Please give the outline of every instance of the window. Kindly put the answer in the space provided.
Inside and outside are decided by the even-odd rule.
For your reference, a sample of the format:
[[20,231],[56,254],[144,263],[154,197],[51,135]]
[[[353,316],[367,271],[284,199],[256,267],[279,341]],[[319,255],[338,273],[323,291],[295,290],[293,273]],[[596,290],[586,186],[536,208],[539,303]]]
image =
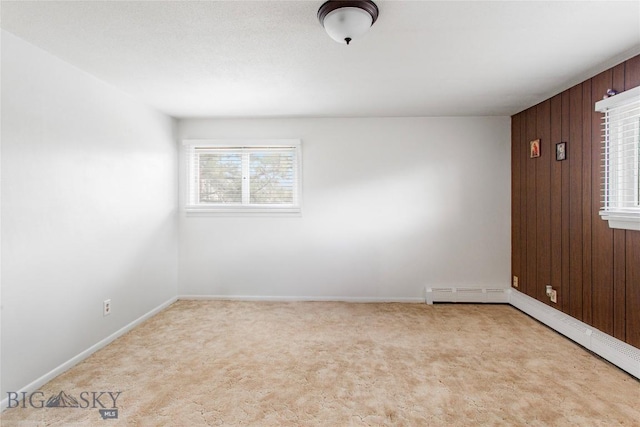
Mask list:
[[299,213],[301,209],[301,179],[301,144],[299,140],[237,141],[200,140],[185,141],[188,179],[186,210],[192,212],[208,212]]
[[640,230],[640,86],[603,100],[596,103],[596,111],[603,112],[603,162],[602,166],[604,171],[603,202],[600,214],[602,218],[608,220],[610,228],[620,228],[634,230]]

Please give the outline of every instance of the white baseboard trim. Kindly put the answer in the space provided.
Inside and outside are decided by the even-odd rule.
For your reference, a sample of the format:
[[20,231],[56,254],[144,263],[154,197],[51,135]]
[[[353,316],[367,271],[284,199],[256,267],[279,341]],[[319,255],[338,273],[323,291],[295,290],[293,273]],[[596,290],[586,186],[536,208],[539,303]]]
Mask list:
[[258,301],[281,302],[341,302],[364,303],[386,303],[390,302],[401,303],[424,303],[424,298],[420,297],[353,297],[331,296],[263,296],[235,295],[178,295],[177,300],[216,300],[239,301]]
[[425,301],[428,305],[437,302],[466,303],[509,303],[509,288],[491,288],[469,287],[426,287],[425,294],[426,296]]
[[[97,351],[108,345],[116,339],[125,334],[143,322],[166,308],[175,302],[178,298],[174,297],[161,304],[123,327],[117,331],[110,335],[54,369],[17,391],[20,396],[24,392],[28,394],[35,391],[40,387],[79,363]],[[8,396],[0,402],[0,411],[5,410],[8,406]]]
[[520,310],[548,326],[627,372],[640,380],[640,350],[568,315],[512,288],[509,293],[509,303]]

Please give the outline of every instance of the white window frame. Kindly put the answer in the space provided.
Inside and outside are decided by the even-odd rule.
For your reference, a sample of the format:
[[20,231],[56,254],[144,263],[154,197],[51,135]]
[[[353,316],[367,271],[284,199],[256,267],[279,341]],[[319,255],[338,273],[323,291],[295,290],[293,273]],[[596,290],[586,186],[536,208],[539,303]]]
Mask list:
[[[302,212],[302,143],[300,139],[270,139],[266,140],[248,139],[187,139],[182,141],[185,170],[184,201],[184,209],[188,215],[230,215],[234,216],[255,215],[288,215],[299,216]],[[226,149],[242,151],[247,151],[247,154],[243,154],[243,170],[248,169],[248,153],[252,150],[256,150],[269,148],[277,150],[293,150],[295,154],[294,171],[294,200],[292,204],[249,204],[249,192],[250,184],[248,179],[244,179],[242,184],[243,192],[241,204],[214,204],[200,203],[194,198],[198,190],[192,187],[198,183],[197,171],[192,160],[195,149],[207,149]]]
[[[609,121],[616,119],[609,117],[609,111],[620,107],[624,107],[635,104],[632,108],[637,108],[640,112],[640,86],[599,101],[595,105],[595,110],[603,113],[603,171],[604,175],[603,190],[603,205],[600,212],[602,219],[607,220],[610,228],[633,230],[640,230],[640,116],[638,116],[638,126],[631,129],[636,142],[630,149],[625,144],[625,150],[612,149],[611,144],[620,139],[610,138],[610,130]],[[610,195],[622,189],[633,192],[632,199],[626,198],[623,206],[616,202],[616,197]],[[633,205],[629,206],[629,200]]]

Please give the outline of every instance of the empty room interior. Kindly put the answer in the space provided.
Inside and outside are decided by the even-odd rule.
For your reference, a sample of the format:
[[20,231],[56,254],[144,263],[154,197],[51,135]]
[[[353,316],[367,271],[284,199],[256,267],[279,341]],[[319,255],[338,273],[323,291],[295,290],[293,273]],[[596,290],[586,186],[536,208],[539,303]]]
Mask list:
[[1,426],[106,425],[177,426],[251,425],[268,426],[640,425],[640,2],[634,1],[0,1],[1,82],[0,209],[0,422]]

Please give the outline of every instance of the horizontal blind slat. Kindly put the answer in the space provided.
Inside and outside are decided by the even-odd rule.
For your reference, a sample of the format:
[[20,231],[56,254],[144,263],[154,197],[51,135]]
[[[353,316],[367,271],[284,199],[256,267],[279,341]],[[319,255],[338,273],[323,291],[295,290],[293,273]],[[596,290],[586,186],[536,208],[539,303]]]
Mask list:
[[640,98],[636,96],[631,99],[626,99],[622,105],[614,105],[604,111],[602,123],[602,162],[600,166],[604,173],[604,181],[602,187],[602,211],[637,210],[640,214]]

